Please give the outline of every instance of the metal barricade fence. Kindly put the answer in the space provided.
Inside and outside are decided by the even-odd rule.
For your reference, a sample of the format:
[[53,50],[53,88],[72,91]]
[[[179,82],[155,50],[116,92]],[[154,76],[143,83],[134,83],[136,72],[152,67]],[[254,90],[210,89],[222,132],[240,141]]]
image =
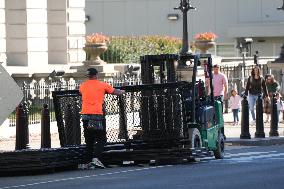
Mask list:
[[[182,84],[175,84],[144,85],[120,87],[126,91],[126,95],[120,96],[106,95],[104,107],[105,117],[104,126],[106,133],[107,142],[111,143],[124,142],[133,139],[141,140],[162,139],[173,139],[183,137],[183,131],[185,124],[185,114],[183,104],[182,89],[181,91]],[[80,137],[72,133],[78,128],[80,128],[80,118],[79,114],[81,103],[81,98],[77,90],[71,91],[54,91],[53,95],[55,111],[58,125],[60,142],[61,146],[76,145],[80,143]],[[70,106],[73,111],[70,112]]]

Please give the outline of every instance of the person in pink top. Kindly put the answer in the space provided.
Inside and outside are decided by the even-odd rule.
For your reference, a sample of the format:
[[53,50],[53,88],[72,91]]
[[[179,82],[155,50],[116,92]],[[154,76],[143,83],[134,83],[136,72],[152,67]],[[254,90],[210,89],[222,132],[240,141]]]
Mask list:
[[231,96],[229,100],[230,107],[233,113],[233,117],[234,121],[233,125],[238,125],[239,119],[239,115],[238,115],[240,110],[241,104],[241,102],[242,98],[238,95],[236,90],[234,88],[231,92]]
[[213,86],[214,90],[213,92],[214,94],[214,98],[221,101],[222,106],[223,108],[223,103],[224,99],[227,99],[228,86],[228,82],[227,78],[224,74],[220,72],[219,67],[218,65],[214,65],[213,68]]

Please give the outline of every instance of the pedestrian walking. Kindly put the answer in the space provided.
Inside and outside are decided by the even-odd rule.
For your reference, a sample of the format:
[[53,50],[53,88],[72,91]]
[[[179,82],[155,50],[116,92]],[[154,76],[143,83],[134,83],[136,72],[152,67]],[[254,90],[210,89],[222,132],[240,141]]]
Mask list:
[[266,80],[266,84],[269,98],[266,98],[264,101],[264,112],[266,115],[266,121],[265,121],[266,123],[270,121],[271,105],[271,101],[268,99],[273,97],[272,96],[272,95],[279,92],[280,88],[280,87],[279,83],[275,80],[273,75],[267,75]]
[[219,65],[214,65],[213,68],[213,84],[214,92],[213,90],[214,96],[214,98],[220,101],[221,101],[222,107],[223,109],[223,101],[227,99],[228,85],[228,80],[225,74],[221,73],[220,70]]
[[245,91],[245,95],[249,97],[248,99],[249,107],[251,113],[252,119],[252,123],[255,124],[256,117],[254,108],[255,110],[256,101],[259,95],[261,95],[265,98],[264,99],[268,98],[268,94],[266,85],[265,80],[261,75],[260,68],[257,66],[255,66],[252,70],[247,82]]
[[236,90],[234,88],[231,92],[231,96],[229,100],[230,107],[233,113],[233,118],[234,120],[233,125],[238,125],[239,123],[239,115],[241,104],[241,102],[242,98],[238,95]]
[[89,79],[80,85],[80,92],[82,96],[82,108],[81,113],[84,131],[85,143],[86,141],[87,161],[82,166],[83,170],[85,168],[104,167],[102,163],[100,162],[99,157],[103,150],[106,140],[106,135],[105,130],[103,126],[103,120],[104,118],[103,113],[103,109],[104,95],[107,94],[120,95],[125,94],[123,90],[114,89],[112,86],[104,82],[99,81],[97,76],[98,72],[95,68],[89,68],[86,75]]

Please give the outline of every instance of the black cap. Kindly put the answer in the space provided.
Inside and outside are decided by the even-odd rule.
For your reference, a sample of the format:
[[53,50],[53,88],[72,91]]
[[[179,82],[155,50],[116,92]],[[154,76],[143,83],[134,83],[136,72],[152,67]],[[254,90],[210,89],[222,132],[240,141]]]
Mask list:
[[98,74],[98,71],[94,68],[91,68],[87,69],[86,75],[89,76],[93,76]]

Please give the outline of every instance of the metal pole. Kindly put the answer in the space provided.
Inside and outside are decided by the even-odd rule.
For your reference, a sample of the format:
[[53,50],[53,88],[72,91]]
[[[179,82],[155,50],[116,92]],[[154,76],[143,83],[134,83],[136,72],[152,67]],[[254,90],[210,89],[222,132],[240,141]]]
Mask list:
[[254,64],[257,65],[258,65],[259,52],[257,50],[254,55]]
[[41,113],[41,148],[51,148],[51,144],[50,129],[50,112],[47,104],[44,104],[43,107],[43,109]]
[[249,107],[248,103],[247,98],[245,95],[242,101],[242,112],[241,117],[242,115],[241,122],[241,132],[240,139],[251,139],[251,136],[249,130]]
[[16,142],[15,149],[18,150],[26,149],[28,146],[29,137],[28,126],[28,122],[27,109],[26,109],[24,104],[21,103],[17,108],[16,113]]
[[195,103],[196,95],[195,97],[196,93],[196,78],[197,66],[199,59],[199,58],[200,57],[196,56],[195,55],[194,60],[193,72],[192,79],[192,103],[191,118],[192,122],[195,123]]
[[246,74],[245,65],[245,52],[242,52],[243,64],[243,76],[242,77],[243,87],[245,87],[245,72]]
[[[192,6],[189,0],[180,0],[180,6],[173,9],[177,9],[181,10],[181,11],[183,15],[183,33],[182,48],[180,53],[181,55],[185,55],[188,54],[189,49],[188,32],[188,22],[187,15],[188,11],[193,9],[195,10],[196,8]],[[186,65],[186,61],[180,61],[179,65]]]
[[[183,19],[183,33],[182,48],[180,54],[184,54],[188,53],[189,48],[188,41],[188,30],[187,23],[188,25],[187,17],[187,13],[189,9],[185,8],[186,9],[182,9]],[[186,0],[184,0],[182,1],[183,7],[187,7],[188,6],[188,2],[187,4]]]
[[269,136],[271,137],[275,136],[279,136],[278,129],[278,122],[279,120],[277,108],[277,103],[276,96],[274,93],[273,96],[271,99],[271,116],[270,129]]
[[265,138],[264,126],[263,119],[263,100],[261,95],[259,95],[256,104],[256,127],[255,138]]

